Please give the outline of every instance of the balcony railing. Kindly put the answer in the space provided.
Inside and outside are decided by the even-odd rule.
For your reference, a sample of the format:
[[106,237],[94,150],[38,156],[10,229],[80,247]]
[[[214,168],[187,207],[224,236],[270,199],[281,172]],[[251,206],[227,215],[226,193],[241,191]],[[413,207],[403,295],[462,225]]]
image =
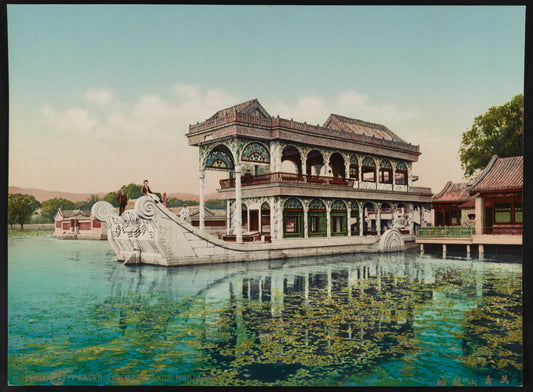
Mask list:
[[417,237],[457,237],[468,238],[475,234],[475,228],[472,226],[438,226],[434,227],[418,227]]
[[[348,187],[354,187],[354,179],[349,179],[320,176],[304,175],[300,175],[292,173],[275,172],[266,174],[248,177],[244,176],[241,177],[241,183],[242,187],[249,186],[282,183],[297,184],[329,185]],[[235,188],[235,178],[221,179],[220,184],[222,189]]]

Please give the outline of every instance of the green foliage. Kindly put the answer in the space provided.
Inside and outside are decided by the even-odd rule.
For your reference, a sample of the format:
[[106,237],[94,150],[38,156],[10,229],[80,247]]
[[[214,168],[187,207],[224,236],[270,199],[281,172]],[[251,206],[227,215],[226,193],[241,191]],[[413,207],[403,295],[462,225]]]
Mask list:
[[225,210],[227,205],[226,200],[212,199],[208,200],[205,203],[206,208],[211,209],[220,209]]
[[106,201],[112,204],[114,208],[115,207],[119,207],[119,204],[117,198],[117,192],[111,192],[104,196],[104,198],[102,200]]
[[50,199],[43,202],[41,206],[41,213],[42,217],[47,221],[45,222],[54,223],[54,218],[59,208],[63,210],[71,210],[76,209],[75,203],[69,200],[62,198],[53,198],[55,199]]
[[12,194],[8,195],[8,224],[20,224],[22,231],[23,229],[23,225],[30,222],[32,216],[36,209],[40,207],[40,203],[32,196],[27,194]]
[[92,206],[97,202],[101,200],[98,196],[93,194],[90,198],[84,201],[77,202],[73,203],[75,204],[75,209],[84,210],[91,210]]
[[119,189],[125,190],[124,191],[128,198],[128,200],[141,198],[139,197],[143,196],[141,191],[142,185],[133,183],[131,183],[123,186]]
[[180,207],[184,205],[184,204],[188,206],[198,205],[199,203],[195,201],[189,200],[183,200],[175,198],[167,198],[167,206],[168,208],[175,207]]
[[496,154],[500,157],[506,157],[523,155],[524,98],[522,94],[515,96],[512,100],[501,106],[493,107],[489,108],[487,112],[475,118],[474,122],[471,129],[463,133],[459,152],[462,169],[466,178],[470,178],[475,175],[487,165],[493,155]]

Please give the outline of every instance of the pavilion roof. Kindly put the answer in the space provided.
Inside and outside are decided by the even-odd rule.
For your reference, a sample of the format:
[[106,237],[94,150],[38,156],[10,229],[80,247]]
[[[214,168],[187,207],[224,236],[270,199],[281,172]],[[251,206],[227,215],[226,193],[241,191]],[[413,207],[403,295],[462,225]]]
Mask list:
[[470,192],[473,193],[492,192],[497,191],[506,191],[523,190],[523,156],[518,156],[501,158],[496,155],[494,155],[483,171],[470,185]]
[[85,217],[90,217],[91,215],[91,211],[89,210],[66,210],[58,209],[58,213],[64,218]]
[[450,181],[448,181],[442,191],[437,194],[433,196],[432,202],[462,202],[464,203],[475,199],[475,196],[471,196],[469,191],[467,182],[461,183],[453,183]]
[[233,112],[237,112],[249,115],[266,118],[270,118],[271,117],[268,113],[259,102],[256,98],[242,103],[238,104],[231,107],[220,110],[207,120],[212,120],[218,118],[224,117],[228,114]]
[[372,123],[335,114],[331,114],[324,124],[323,127],[361,135],[398,142],[407,143],[386,127],[384,125]]

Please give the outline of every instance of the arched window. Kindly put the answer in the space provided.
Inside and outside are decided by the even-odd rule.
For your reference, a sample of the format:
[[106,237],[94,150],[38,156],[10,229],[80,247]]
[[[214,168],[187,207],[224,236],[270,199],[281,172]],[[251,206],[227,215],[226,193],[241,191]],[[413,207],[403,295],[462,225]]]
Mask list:
[[380,212],[380,221],[381,227],[379,228],[381,233],[382,233],[388,229],[392,228],[393,220],[394,220],[392,207],[388,203],[384,203],[381,205]]
[[263,202],[261,206],[261,230],[259,230],[263,233],[270,233],[271,219],[270,210],[270,206],[268,202]]
[[[283,149],[282,154],[281,163],[282,161],[282,170],[290,173],[294,173],[300,175],[302,174],[302,166],[300,154],[299,150],[293,146],[288,146]],[[285,162],[291,162],[292,164],[288,164]]]
[[359,178],[358,179],[359,174],[358,169],[358,160],[356,156],[352,155],[350,157],[350,162],[349,177],[357,181]]
[[330,220],[331,224],[331,236],[338,236],[347,235],[347,209],[346,204],[340,200],[336,200],[332,203],[331,208]]
[[[324,165],[324,160],[321,152],[317,150],[311,150],[307,155],[306,163],[306,167],[307,175],[313,175],[318,176],[320,175],[320,171]],[[330,175],[327,173],[323,175]]]
[[404,162],[400,162],[396,165],[395,180],[395,184],[398,185],[407,185],[408,181],[408,172],[407,167]]
[[366,202],[363,207],[363,235],[373,235],[377,234],[377,230],[376,226],[377,216],[376,210],[374,204],[370,202]]
[[309,235],[311,237],[322,236],[326,236],[326,221],[327,223],[326,209],[324,204],[321,200],[317,199],[313,199],[309,205],[308,215]]
[[352,235],[359,235],[360,225],[359,204],[356,200],[351,202],[350,222],[349,224]]
[[380,164],[379,175],[379,182],[381,183],[388,184],[392,184],[392,167],[391,163],[387,160],[382,160]]
[[330,160],[330,167],[332,172],[331,175],[336,178],[346,178],[345,168],[345,164],[343,156],[339,153],[336,152],[331,155]]
[[299,237],[304,237],[303,228],[303,207],[300,201],[296,198],[292,198],[287,200],[284,204],[283,209],[283,230],[284,238]]
[[375,161],[371,158],[366,156],[362,163],[362,180],[366,182],[376,182],[376,166]]

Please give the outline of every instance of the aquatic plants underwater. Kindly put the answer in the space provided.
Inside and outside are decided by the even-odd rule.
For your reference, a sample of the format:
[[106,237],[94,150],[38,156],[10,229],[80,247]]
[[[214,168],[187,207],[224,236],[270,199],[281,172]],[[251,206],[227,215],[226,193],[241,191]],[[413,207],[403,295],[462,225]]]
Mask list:
[[[462,354],[458,359],[476,378],[478,383],[488,375],[493,379],[504,379],[519,386],[522,378],[522,306],[521,273],[511,272],[501,275],[498,269],[485,269],[481,277],[466,269],[439,269],[432,284],[386,274],[350,280],[346,271],[332,271],[330,281],[322,274],[309,274],[306,281],[301,275],[288,284],[285,278],[283,293],[269,280],[250,277],[229,284],[230,299],[222,300],[205,296],[175,297],[171,291],[159,291],[156,286],[148,292],[117,292],[103,300],[95,296],[60,297],[62,313],[53,316],[62,321],[46,334],[32,327],[51,316],[36,303],[33,320],[10,319],[9,323],[28,323],[17,337],[19,349],[10,351],[8,362],[10,382],[14,384],[51,384],[24,375],[50,373],[61,369],[65,385],[354,385],[368,382],[381,367],[394,362],[396,375],[380,381],[380,385],[436,385],[441,375],[435,373],[433,381],[417,379],[414,368],[417,359],[428,347],[420,330],[436,323],[431,317],[436,317],[444,334],[460,341]],[[460,317],[447,311],[466,301],[468,305],[460,308]],[[79,375],[95,375],[92,379]]]

